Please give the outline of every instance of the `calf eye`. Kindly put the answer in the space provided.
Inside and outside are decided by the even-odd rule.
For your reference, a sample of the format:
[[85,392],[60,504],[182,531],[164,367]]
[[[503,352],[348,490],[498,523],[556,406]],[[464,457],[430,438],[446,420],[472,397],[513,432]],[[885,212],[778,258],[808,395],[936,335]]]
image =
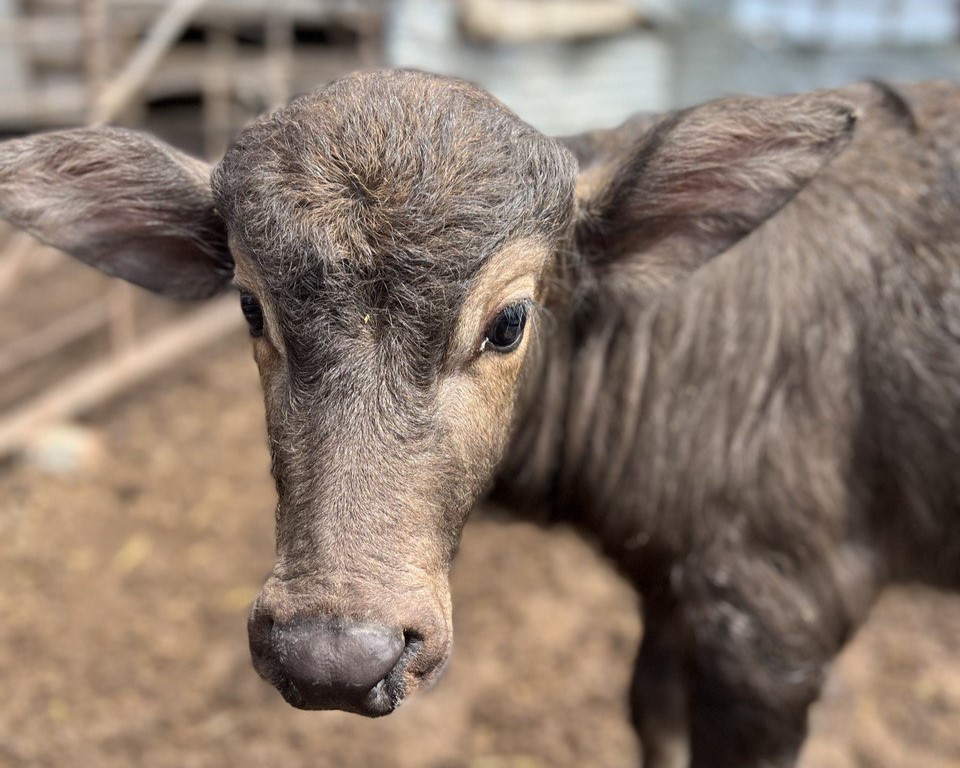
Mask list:
[[481,346],[481,352],[489,348],[499,353],[506,353],[512,351],[518,347],[522,339],[526,320],[527,308],[525,303],[520,302],[509,305],[500,311],[487,328],[484,340]]
[[258,337],[262,336],[264,328],[264,320],[260,304],[254,296],[248,293],[241,292],[240,298],[241,308],[249,327],[249,332],[252,337]]

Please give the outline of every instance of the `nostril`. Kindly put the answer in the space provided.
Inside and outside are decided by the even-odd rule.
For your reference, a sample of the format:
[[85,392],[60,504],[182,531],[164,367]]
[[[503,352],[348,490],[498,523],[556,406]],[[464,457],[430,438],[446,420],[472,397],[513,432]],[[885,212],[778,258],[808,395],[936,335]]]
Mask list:
[[255,614],[251,620],[251,625],[258,633],[269,634],[272,632],[274,625],[274,621],[271,616],[262,614]]
[[248,631],[252,637],[254,634],[259,635],[264,635],[268,637],[271,633],[274,625],[274,621],[271,614],[263,610],[255,602],[251,609],[248,621]]
[[268,614],[260,611],[255,605],[251,611],[248,621],[248,634],[252,645],[255,642],[269,642],[274,624],[273,618]]
[[423,642],[423,637],[419,632],[412,630],[405,630],[403,634],[404,640],[404,655],[409,657],[415,655],[419,650]]
[[271,614],[262,610],[258,604],[253,605],[248,621],[248,640],[250,653],[254,668],[261,677],[275,684],[278,680],[273,636],[274,620]]

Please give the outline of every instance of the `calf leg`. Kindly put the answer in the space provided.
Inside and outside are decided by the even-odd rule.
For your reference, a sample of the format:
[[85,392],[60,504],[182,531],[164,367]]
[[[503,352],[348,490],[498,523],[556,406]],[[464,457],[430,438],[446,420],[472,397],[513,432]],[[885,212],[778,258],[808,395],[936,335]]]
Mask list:
[[642,745],[644,768],[688,768],[690,759],[687,713],[687,699],[684,675],[682,632],[678,607],[672,599],[656,593],[644,597],[643,609],[644,617],[643,638],[635,667],[631,691],[631,700],[633,720]]
[[735,681],[736,676],[725,674],[715,666],[711,650],[704,648],[699,662],[695,664],[691,686],[691,768],[790,768],[794,766],[807,731],[807,711],[820,689],[819,682],[805,685],[803,694],[766,691],[761,696],[756,689],[750,690]]
[[808,708],[818,698],[828,665],[866,610],[851,610],[851,598],[826,560],[786,561],[780,552],[740,552],[734,557],[698,559],[696,572],[686,574],[684,612],[691,635],[688,674],[689,683],[692,768],[787,768],[794,765],[807,731]]

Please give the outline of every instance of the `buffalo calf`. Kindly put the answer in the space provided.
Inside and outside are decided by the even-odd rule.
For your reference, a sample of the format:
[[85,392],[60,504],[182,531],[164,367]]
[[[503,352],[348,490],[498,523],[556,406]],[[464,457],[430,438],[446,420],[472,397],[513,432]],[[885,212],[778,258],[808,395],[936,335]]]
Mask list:
[[203,299],[233,282],[239,290],[261,376],[278,503],[276,564],[253,607],[248,630],[254,665],[295,706],[383,715],[440,674],[452,643],[448,573],[468,511],[485,492],[578,526],[597,539],[642,593],[645,627],[631,699],[648,767],[744,768],[793,765],[829,663],[863,620],[882,586],[908,579],[955,589],[960,581],[960,100],[955,86],[937,83],[897,88],[877,83],[792,97],[727,99],[665,115],[639,116],[617,129],[556,140],[536,132],[476,86],[413,71],[354,75],[283,107],[245,130],[213,170],[144,134],[112,127],[41,134],[0,144],[0,215],[101,270],[170,296]]

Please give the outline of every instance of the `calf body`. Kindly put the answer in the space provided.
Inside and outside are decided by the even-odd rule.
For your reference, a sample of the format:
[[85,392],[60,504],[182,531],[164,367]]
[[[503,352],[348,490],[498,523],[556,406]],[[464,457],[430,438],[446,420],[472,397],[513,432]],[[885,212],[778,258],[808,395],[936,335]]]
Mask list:
[[[955,588],[960,582],[960,243],[956,88],[936,83],[897,89],[875,83],[799,97],[725,100],[670,115],[638,117],[618,129],[555,141],[542,137],[473,85],[410,72],[357,75],[294,103],[244,132],[205,186],[194,162],[139,134],[106,129],[51,134],[0,144],[0,214],[102,268],[166,293],[197,298],[233,278],[241,290],[265,390],[268,429],[279,496],[277,565],[251,612],[250,634],[255,666],[296,706],[385,714],[444,667],[452,644],[447,574],[468,510],[487,489],[517,506],[574,523],[596,538],[643,595],[645,630],[631,697],[647,764],[658,768],[792,765],[828,666],[887,582],[912,579]],[[50,198],[77,202],[49,209]]]
[[953,116],[960,103],[954,86],[931,84],[895,91],[877,84],[840,91],[856,107],[858,119],[850,144],[780,211],[681,281],[653,291],[633,274],[647,271],[645,250],[629,251],[598,275],[590,258],[570,264],[571,298],[541,340],[549,349],[531,377],[522,419],[500,476],[500,492],[523,499],[530,487],[549,502],[552,515],[573,521],[595,535],[644,596],[645,636],[635,671],[633,710],[652,765],[687,765],[687,731],[693,738],[693,765],[791,765],[829,662],[864,619],[880,587],[895,580],[914,580],[950,588],[960,585],[960,238],[956,157],[960,141]]

